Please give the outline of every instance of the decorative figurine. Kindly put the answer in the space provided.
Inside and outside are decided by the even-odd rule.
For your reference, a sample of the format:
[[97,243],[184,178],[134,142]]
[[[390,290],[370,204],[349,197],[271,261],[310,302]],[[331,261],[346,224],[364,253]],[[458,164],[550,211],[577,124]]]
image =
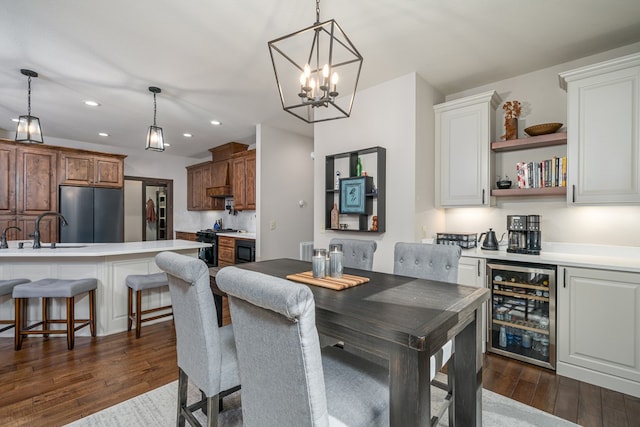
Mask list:
[[378,231],[378,217],[374,215],[372,218],[372,226],[370,231]]
[[334,203],[334,207],[331,211],[331,229],[339,229],[339,214],[338,210],[337,205],[338,204]]

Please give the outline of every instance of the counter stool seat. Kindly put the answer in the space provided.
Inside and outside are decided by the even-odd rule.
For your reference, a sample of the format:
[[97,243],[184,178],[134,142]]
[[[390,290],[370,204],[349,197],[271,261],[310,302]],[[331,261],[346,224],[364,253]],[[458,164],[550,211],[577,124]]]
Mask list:
[[[49,278],[17,285],[13,289],[12,295],[15,301],[15,349],[20,351],[24,335],[41,334],[46,338],[51,334],[67,334],[67,346],[69,350],[74,348],[75,331],[89,325],[92,337],[96,337],[95,318],[95,292],[97,288],[97,279],[93,278],[75,279],[56,279]],[[42,298],[42,321],[41,321],[27,327],[27,303],[29,298]],[[52,298],[66,298],[66,319],[49,319],[48,300]],[[75,297],[84,293],[89,293],[89,319],[75,319]],[[66,329],[50,329],[51,323],[66,323]],[[35,329],[40,326],[40,329]]]
[[[12,295],[13,289],[16,285],[30,282],[30,279],[19,278],[17,279],[0,280],[0,296]],[[15,319],[0,319],[0,325],[9,325],[2,328],[0,328],[0,332],[5,331],[15,326]]]
[[[172,305],[168,305],[142,310],[142,291],[164,287],[168,287],[169,285],[166,273],[162,272],[152,274],[140,275],[130,275],[126,277],[125,281],[128,288],[128,331],[131,331],[133,323],[135,321],[136,334],[136,338],[140,337],[142,323],[166,317],[173,316]],[[168,312],[149,317],[143,316],[160,311],[168,311]],[[133,294],[135,292],[136,305],[135,312],[133,308]]]

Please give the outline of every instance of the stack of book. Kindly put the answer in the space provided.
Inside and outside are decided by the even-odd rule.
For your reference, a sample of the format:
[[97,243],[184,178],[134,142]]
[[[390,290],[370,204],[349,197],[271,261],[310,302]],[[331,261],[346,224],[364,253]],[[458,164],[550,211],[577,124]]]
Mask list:
[[517,184],[517,188],[533,188],[556,187],[566,187],[567,183],[567,157],[555,157],[539,162],[520,162],[516,164]]

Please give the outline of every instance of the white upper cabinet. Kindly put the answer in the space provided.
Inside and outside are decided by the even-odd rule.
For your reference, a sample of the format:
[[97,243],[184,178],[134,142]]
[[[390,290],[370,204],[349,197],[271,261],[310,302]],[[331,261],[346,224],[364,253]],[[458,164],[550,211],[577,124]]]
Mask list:
[[435,116],[435,143],[436,166],[435,170],[436,196],[436,205],[441,207],[490,206],[490,184],[491,180],[490,143],[494,138],[495,111],[501,100],[495,91],[491,91],[439,104],[434,106]]
[[640,123],[640,53],[577,69],[560,74],[560,84],[568,92],[568,180],[567,199],[570,204],[640,204],[640,136],[638,127]]

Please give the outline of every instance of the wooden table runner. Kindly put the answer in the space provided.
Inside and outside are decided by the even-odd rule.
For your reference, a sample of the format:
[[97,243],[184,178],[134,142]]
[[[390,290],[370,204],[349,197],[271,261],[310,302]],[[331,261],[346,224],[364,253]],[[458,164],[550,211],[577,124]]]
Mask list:
[[307,272],[287,275],[286,278],[293,281],[324,287],[336,290],[341,290],[364,283],[369,282],[370,278],[347,274],[343,274],[343,278],[331,278],[333,277],[317,278],[313,277],[312,271],[305,271]]

